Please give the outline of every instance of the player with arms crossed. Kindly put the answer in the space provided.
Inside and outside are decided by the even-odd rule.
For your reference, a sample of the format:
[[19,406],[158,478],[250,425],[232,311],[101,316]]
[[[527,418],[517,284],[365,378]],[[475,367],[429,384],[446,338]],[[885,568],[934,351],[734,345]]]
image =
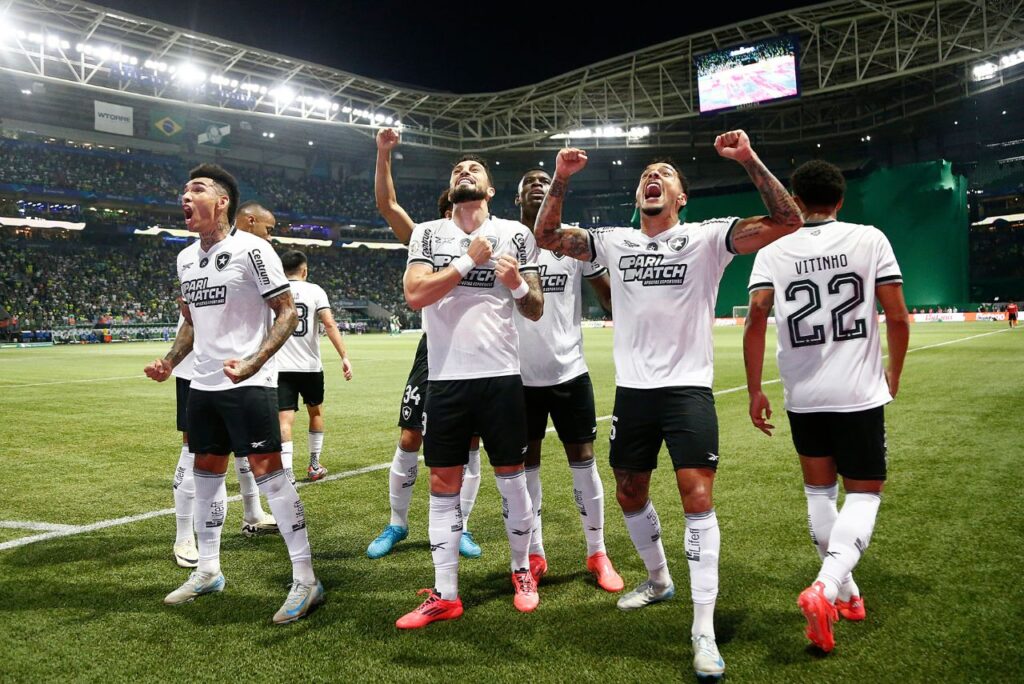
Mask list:
[[615,318],[614,347],[616,391],[610,434],[610,460],[617,482],[617,495],[632,540],[648,571],[648,579],[618,600],[618,608],[631,611],[674,596],[674,588],[663,547],[659,518],[649,497],[650,480],[663,440],[667,443],[686,518],[685,548],[689,565],[694,617],[691,631],[695,672],[700,676],[720,677],[725,667],[715,641],[713,614],[718,591],[719,527],[711,496],[718,460],[718,427],[712,392],[714,307],[722,273],[734,255],[753,252],[803,225],[797,206],[752,150],[745,132],[733,131],[719,135],[714,144],[719,155],[742,164],[760,192],[770,216],[741,219],[714,219],[701,224],[679,223],[679,213],[688,201],[688,182],[672,162],[653,162],[643,171],[634,197],[641,216],[641,230],[614,228],[591,231],[561,225],[561,212],[569,177],[586,166],[587,154],[579,149],[563,149],[557,157],[555,177],[539,214],[535,234],[540,246],[583,260],[598,260],[610,268]]
[[[391,519],[381,534],[370,543],[366,552],[368,557],[376,559],[388,554],[396,544],[408,537],[408,513],[415,483],[418,476],[418,453],[422,443],[423,423],[422,419],[427,392],[428,372],[427,336],[425,332],[421,337],[402,397],[399,417],[400,437],[389,472],[389,493]],[[375,196],[378,210],[400,242],[408,246],[415,224],[398,202],[391,172],[391,151],[399,144],[400,136],[397,130],[390,128],[381,128],[376,135],[377,153],[375,180]],[[480,484],[480,464],[479,437],[474,436],[469,445],[468,458],[460,494],[464,528],[459,544],[460,555],[471,558],[481,557],[482,551],[468,529],[468,521],[478,493]],[[452,206],[449,196],[449,188],[445,188],[438,200],[438,216],[442,219],[450,217]]]
[[[754,426],[771,436],[771,406],[761,387],[767,318],[774,304],[778,341],[777,358],[795,447],[801,463],[811,539],[823,561],[816,581],[799,596],[798,604],[807,619],[807,638],[827,653],[834,648],[833,624],[838,613],[848,620],[864,620],[866,611],[852,572],[871,539],[886,473],[886,444],[883,407],[896,396],[909,339],[909,318],[903,295],[901,273],[887,238],[874,227],[837,221],[846,186],[839,168],[817,159],[801,166],[792,174],[792,189],[805,221],[803,229],[772,244],[757,255],[750,278],[750,307],[744,330],[744,353],[751,418]],[[884,309],[890,368],[883,370],[875,298]],[[842,476],[846,496],[842,509],[837,511],[837,473]]]
[[[582,280],[586,279],[607,311],[611,311],[609,276],[605,267],[595,262],[582,262],[548,250],[540,250],[538,265],[545,298],[545,315],[538,321],[533,321],[516,312],[515,320],[520,339],[520,361],[526,400],[528,447],[525,464],[527,483],[535,518],[530,547],[530,566],[535,580],[539,582],[547,570],[542,533],[542,491],[540,475],[542,444],[550,415],[569,462],[573,480],[573,495],[581,520],[587,547],[586,566],[602,589],[612,592],[621,591],[625,585],[608,558],[604,542],[604,491],[594,457],[593,441],[596,437],[596,416],[592,384],[584,357],[581,323],[582,309]],[[516,202],[521,211],[520,222],[533,231],[538,212],[552,180],[547,172],[540,168],[528,170],[520,180]]]
[[293,565],[293,582],[288,597],[273,619],[278,625],[299,619],[323,599],[323,588],[313,572],[303,505],[283,470],[280,457],[280,430],[277,415],[276,372],[273,356],[296,327],[297,317],[288,282],[282,271],[279,258],[266,242],[230,226],[238,196],[237,181],[218,165],[204,164],[192,170],[181,199],[187,229],[201,238],[178,254],[177,267],[186,321],[168,354],[145,367],[147,376],[163,382],[194,347],[195,363],[188,401],[188,429],[195,457],[194,471],[196,491],[195,520],[198,539],[198,566],[183,585],[165,597],[164,602],[172,606],[190,601],[203,594],[222,591],[226,583],[219,564],[220,539],[227,508],[225,481],[229,453],[246,458],[278,522]]
[[542,317],[544,301],[536,264],[538,250],[532,233],[522,224],[489,216],[488,203],[495,193],[491,176],[483,160],[466,156],[456,163],[450,177],[450,197],[454,205],[452,217],[418,225],[412,235],[404,284],[406,300],[413,310],[422,310],[429,335],[429,381],[423,433],[425,463],[430,469],[429,535],[436,582],[423,604],[397,621],[398,628],[420,628],[436,620],[457,618],[463,613],[458,591],[459,540],[463,529],[459,495],[471,435],[480,433],[495,472],[510,549],[515,608],[525,613],[535,609],[540,599],[529,566],[529,545],[534,516],[526,484],[523,459],[527,448],[525,403],[520,372],[518,339],[512,310],[534,321]]

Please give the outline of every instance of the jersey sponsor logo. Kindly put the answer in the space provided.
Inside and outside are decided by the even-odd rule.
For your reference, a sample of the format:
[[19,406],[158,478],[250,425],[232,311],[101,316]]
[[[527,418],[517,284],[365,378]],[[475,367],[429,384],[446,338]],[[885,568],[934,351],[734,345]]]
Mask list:
[[209,261],[208,257],[204,257],[199,261],[199,266],[200,268],[204,268],[208,265]]
[[688,242],[688,236],[677,236],[670,239],[667,244],[670,250],[674,252],[680,252],[685,248]]
[[230,261],[231,257],[231,253],[219,253],[215,258],[215,266],[218,271],[222,271],[226,267]]
[[650,286],[677,285],[683,284],[687,269],[687,264],[664,264],[664,255],[656,254],[648,255],[641,254],[621,256],[619,266],[624,283],[639,282],[645,287]]
[[[458,286],[464,287],[481,288],[493,288],[496,279],[494,269],[488,269],[474,268],[460,281]],[[435,272],[441,270],[449,265],[453,261],[453,257],[448,255],[439,255],[434,267]]]
[[567,284],[568,278],[566,274],[555,273],[550,275],[547,272],[548,268],[545,264],[539,268],[543,292],[559,293],[564,292]]
[[516,257],[521,265],[527,263],[527,259],[526,240],[524,235],[520,233],[516,233],[512,238],[512,242],[516,250]]
[[701,555],[700,540],[701,542],[701,534],[699,530],[692,529],[688,529],[685,544],[685,550],[686,556],[689,561],[700,561]]
[[201,307],[219,305],[224,305],[226,298],[226,287],[222,285],[209,286],[207,277],[203,277],[182,282],[182,298],[186,304]]
[[249,258],[253,266],[260,284],[265,285],[270,285],[270,279],[260,252],[260,248],[254,248],[249,253]]

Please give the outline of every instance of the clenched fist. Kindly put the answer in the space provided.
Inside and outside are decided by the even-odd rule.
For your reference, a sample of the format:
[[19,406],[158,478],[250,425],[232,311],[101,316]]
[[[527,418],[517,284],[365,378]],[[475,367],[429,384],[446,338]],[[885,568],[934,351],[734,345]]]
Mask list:
[[714,145],[717,153],[722,157],[739,162],[747,161],[753,157],[753,151],[747,134],[742,130],[734,130],[722,134],[716,137]]
[[522,278],[519,272],[519,265],[517,259],[512,256],[507,254],[503,254],[496,260],[495,269],[495,274],[499,281],[511,290],[518,288],[522,282]]
[[556,160],[556,174],[565,177],[570,176],[578,172],[584,168],[588,160],[586,151],[576,148],[564,148],[558,152]]
[[377,132],[376,139],[377,149],[383,151],[389,151],[400,144],[400,134],[395,128],[382,128]]
[[150,378],[158,382],[162,382],[168,379],[171,375],[173,368],[170,362],[165,359],[158,359],[144,367],[144,373]]
[[478,266],[483,264],[490,260],[492,255],[492,247],[490,242],[485,238],[481,236],[476,236],[470,244],[467,250],[467,254],[474,262]]

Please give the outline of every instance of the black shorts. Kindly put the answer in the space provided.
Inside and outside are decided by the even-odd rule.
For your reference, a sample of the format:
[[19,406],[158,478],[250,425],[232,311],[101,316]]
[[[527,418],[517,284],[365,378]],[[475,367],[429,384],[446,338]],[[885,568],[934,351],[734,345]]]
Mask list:
[[176,410],[177,430],[184,433],[188,433],[187,416],[187,408],[190,384],[190,381],[176,376]]
[[610,431],[610,463],[613,468],[637,472],[651,471],[657,467],[658,456],[663,440],[667,445],[674,469],[697,468],[717,469],[719,457],[718,424],[714,398],[710,389],[701,387],[672,387],[645,389],[617,387]]
[[1008,320],[1011,321],[1017,321],[1018,319],[1018,314],[1016,313],[1009,313],[1008,316]]
[[426,399],[428,375],[428,361],[427,338],[424,333],[419,342],[413,364],[408,377],[401,403],[398,427],[419,431],[423,430],[423,413]]
[[461,380],[433,381],[428,383],[426,406],[423,415],[423,442],[425,463],[429,467],[444,467],[466,465],[468,461],[468,448],[471,437],[477,433],[481,436],[491,465],[496,466],[524,464],[527,445],[525,401],[520,375],[498,377]]
[[306,406],[318,406],[324,402],[324,371],[310,372],[289,372],[279,372],[277,394],[279,411],[298,411],[298,399],[301,395]]
[[884,419],[884,405],[868,410],[844,413],[834,412],[798,413],[788,412],[794,446],[799,455],[811,457],[831,457],[835,460],[838,473],[844,477],[861,480],[885,480],[887,471],[887,449]]
[[530,441],[541,440],[545,438],[549,413],[560,440],[563,444],[576,444],[593,442],[596,437],[597,428],[593,389],[589,374],[585,373],[577,377],[557,385],[545,387],[524,387],[527,417],[527,434]]
[[275,453],[281,451],[281,444],[276,388],[248,386],[219,391],[203,391],[192,387],[189,392],[188,409],[189,442],[193,453],[224,455],[234,452],[236,457],[243,457],[252,454]]

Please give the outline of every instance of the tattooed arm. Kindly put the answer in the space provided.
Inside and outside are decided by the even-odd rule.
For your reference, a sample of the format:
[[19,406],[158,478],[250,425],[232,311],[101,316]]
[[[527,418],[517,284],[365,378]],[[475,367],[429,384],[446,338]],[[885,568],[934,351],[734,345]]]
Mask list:
[[532,321],[537,321],[542,317],[544,306],[543,292],[540,277],[536,272],[529,272],[521,274],[522,279],[526,282],[529,288],[529,292],[522,298],[515,300],[517,309],[522,316]]
[[230,359],[224,362],[224,373],[231,379],[233,383],[237,383],[250,377],[260,370],[263,366],[280,348],[296,329],[298,322],[298,317],[291,290],[287,290],[266,300],[267,304],[274,312],[276,317],[269,333],[255,354],[244,359]]
[[536,219],[534,230],[534,235],[539,246],[580,260],[589,261],[593,259],[588,231],[578,228],[562,226],[561,219],[564,198],[570,176],[581,170],[586,165],[587,156],[585,151],[577,149],[562,149],[557,156],[555,175]]
[[147,365],[144,369],[145,375],[158,382],[163,382],[169,378],[173,369],[192,351],[194,340],[194,331],[188,306],[179,297],[178,304],[184,319],[183,323],[177,334],[170,350],[162,359],[158,359]]
[[780,238],[797,230],[804,224],[799,208],[784,187],[764,165],[751,147],[749,139],[742,130],[726,132],[715,139],[715,147],[720,156],[736,161],[744,167],[760,193],[769,214],[765,217],[754,217],[739,220],[732,229],[731,240],[733,251],[739,254],[753,253]]
[[376,204],[379,212],[386,221],[397,239],[408,246],[415,224],[404,209],[398,202],[391,171],[391,150],[399,144],[399,133],[393,128],[381,128],[376,137],[377,153],[374,188]]

